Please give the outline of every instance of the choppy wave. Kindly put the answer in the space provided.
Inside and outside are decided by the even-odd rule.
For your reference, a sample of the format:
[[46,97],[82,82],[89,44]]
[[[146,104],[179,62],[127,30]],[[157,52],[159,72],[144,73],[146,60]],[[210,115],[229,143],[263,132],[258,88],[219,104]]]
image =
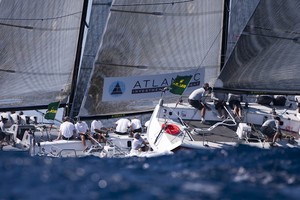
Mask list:
[[243,146],[229,149],[197,151],[188,150],[177,152],[176,154],[150,158],[101,158],[94,157],[76,158],[57,158],[31,157],[25,152],[0,152],[0,159],[1,179],[0,186],[1,190],[0,199],[99,199],[202,199],[299,199],[300,193],[300,149],[278,149],[266,150]]

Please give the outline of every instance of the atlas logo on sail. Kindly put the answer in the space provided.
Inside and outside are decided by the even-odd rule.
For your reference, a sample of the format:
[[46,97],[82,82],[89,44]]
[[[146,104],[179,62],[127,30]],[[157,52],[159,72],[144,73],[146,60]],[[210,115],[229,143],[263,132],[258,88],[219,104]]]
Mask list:
[[125,84],[123,83],[124,82],[119,81],[112,83],[112,84],[110,88],[110,92],[111,90],[110,94],[115,96],[119,96],[123,94],[123,91],[125,91]]
[[[154,98],[160,97],[162,91],[165,87],[169,87],[178,75],[183,76],[191,75],[193,76],[186,91],[189,92],[197,87],[204,82],[204,70],[197,71],[197,72],[189,70],[190,71],[186,71],[178,73],[162,74],[146,76],[119,77],[115,77],[105,78],[103,92],[102,101],[115,101],[132,100],[145,98],[149,98],[149,95]],[[167,96],[172,94],[166,93]]]

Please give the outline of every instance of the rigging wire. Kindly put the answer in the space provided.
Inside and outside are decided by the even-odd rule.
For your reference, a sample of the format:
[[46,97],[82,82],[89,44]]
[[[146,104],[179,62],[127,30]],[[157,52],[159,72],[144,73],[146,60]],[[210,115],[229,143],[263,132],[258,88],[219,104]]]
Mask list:
[[216,42],[217,40],[220,36],[222,32],[223,28],[223,26],[222,26],[219,32],[215,38],[214,39],[211,45],[206,53],[204,57],[199,65],[200,66],[196,69],[195,73],[200,69],[202,65],[209,53],[212,48]]
[[[215,38],[214,39],[208,50],[202,60],[200,64],[199,65],[199,66],[195,71],[196,74],[202,66],[203,68],[202,64],[205,60],[209,53],[212,48],[217,40],[220,36],[222,32],[223,28],[223,26],[222,26],[219,32]],[[182,98],[183,94],[184,93],[182,93],[179,98],[179,102],[181,98]],[[191,81],[191,79],[190,79],[187,85],[189,85]],[[176,106],[176,108],[178,104],[177,102]]]
[[[208,50],[202,60],[200,64],[199,65],[199,66],[195,71],[196,74],[202,66],[203,68],[202,63],[204,62],[210,51],[221,34],[223,29],[223,26],[222,26],[219,32],[215,38],[214,39]],[[182,99],[183,93],[179,96],[179,98],[178,102]],[[189,85],[192,79],[190,79],[187,85]],[[175,108],[176,108],[178,104],[177,102]]]

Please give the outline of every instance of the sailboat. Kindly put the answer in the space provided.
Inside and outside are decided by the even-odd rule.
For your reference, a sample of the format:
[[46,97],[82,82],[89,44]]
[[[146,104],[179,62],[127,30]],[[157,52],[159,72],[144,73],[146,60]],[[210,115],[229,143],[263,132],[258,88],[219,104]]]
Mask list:
[[[112,1],[106,0],[94,6],[90,1],[79,1],[77,10],[61,16],[68,16],[72,13],[78,13],[77,22],[75,38],[80,42],[73,41],[73,55],[74,60],[68,64],[70,71],[64,74],[69,78],[59,85],[67,86],[68,90],[59,88],[59,94],[53,98],[48,98],[44,103],[44,108],[50,102],[60,99],[61,105],[67,105],[67,115],[78,116],[83,120],[102,119],[121,117],[149,113],[161,113],[162,108],[156,109],[156,105],[166,105],[177,101],[177,96],[167,91],[163,93],[163,104],[159,102],[162,91],[172,83],[178,75],[192,77],[189,87],[183,92],[185,96],[206,82],[215,83],[218,78],[223,81],[220,75],[220,68],[225,61],[224,56],[227,43],[226,38],[227,28],[225,23],[230,1],[220,0],[179,0],[175,2],[168,0],[150,0],[146,2],[142,0],[124,0]],[[97,22],[88,21],[90,15],[92,20],[94,15],[87,14],[89,10],[96,15],[96,11],[100,6],[100,13],[104,13],[100,24],[105,26],[99,32],[94,34],[89,38],[101,37],[99,41],[87,39],[85,45],[83,41],[85,30],[89,34]],[[181,111],[166,110],[168,115],[180,112],[180,119],[188,115],[189,109],[194,116],[195,111],[183,103],[177,104],[177,108],[183,107]],[[151,119],[147,134],[147,138],[154,149],[159,149],[154,144],[153,137],[156,133],[154,121]],[[123,138],[117,137],[118,141],[125,141],[125,147],[129,148],[132,138]],[[173,146],[161,150],[171,150],[183,144],[182,140],[176,143],[171,142]],[[15,109],[21,109],[16,104],[21,101],[10,101]],[[48,146],[50,152],[55,142],[42,143]],[[40,152],[44,147],[36,145],[36,152]],[[183,126],[184,122],[180,122],[183,129],[189,128],[187,123]],[[78,67],[86,63],[93,68]],[[251,1],[251,5],[255,8],[258,1]],[[2,73],[11,72],[2,66]],[[62,49],[68,46],[55,42],[63,46],[53,49]],[[13,108],[7,104],[3,104],[3,108]],[[84,96],[81,100],[79,93],[83,91]],[[87,87],[82,86],[81,82],[87,82]],[[59,149],[70,149],[62,145]],[[32,105],[30,100],[24,106]],[[203,139],[202,146],[208,146]],[[58,98],[63,93],[64,100]],[[71,58],[67,55],[59,58]],[[211,113],[212,117],[218,120],[215,115]],[[56,27],[57,21],[55,25],[51,23],[52,27]],[[29,87],[35,91],[36,87]],[[75,44],[79,44],[77,50]],[[88,48],[89,44],[94,48]],[[0,1],[7,3],[11,1]],[[228,87],[225,91],[230,91]],[[40,102],[37,97],[36,102]],[[160,131],[162,126],[158,126]],[[81,145],[79,140],[77,145]],[[58,150],[53,153],[57,154]]]
[[51,102],[59,101],[62,107],[66,106],[70,94],[72,90],[72,84],[73,76],[78,68],[80,59],[78,55],[82,48],[77,45],[82,39],[81,27],[85,27],[81,20],[82,13],[84,5],[82,1],[71,1],[67,0],[57,1],[8,1],[0,1],[1,51],[0,75],[1,79],[0,92],[1,90],[0,112],[19,111],[46,109]]
[[[1,79],[0,92],[1,90],[0,112],[19,111],[31,111],[44,109],[46,110],[51,102],[60,102],[60,107],[66,107],[72,96],[76,80],[76,76],[80,63],[80,57],[82,49],[81,45],[84,37],[85,23],[88,5],[88,1],[79,0],[73,1],[68,0],[56,1],[45,1],[43,2],[35,0],[15,1],[0,1],[1,51],[0,75]],[[23,149],[27,147],[22,142],[23,137],[30,136],[27,132],[35,132],[35,136],[45,134],[45,129],[55,131],[53,122],[40,124],[25,122],[25,120],[2,131],[13,139],[13,146]]]
[[[278,1],[264,0],[259,1],[252,15],[239,38],[236,44],[213,86],[213,91],[251,95],[299,95],[299,80],[297,76],[299,69],[299,60],[296,56],[300,54],[299,41],[299,2],[294,0],[286,1]],[[284,124],[282,128],[291,134],[291,137],[277,141],[276,146],[283,147],[298,148],[300,143],[299,136],[300,121],[297,106],[298,102],[291,102],[286,106],[264,105],[246,102],[244,111],[246,121],[238,124],[232,116],[228,119],[221,121],[215,117],[213,112],[206,114],[207,120],[216,122],[211,126],[204,126],[199,123],[195,125],[191,121],[196,121],[200,119],[199,115],[196,110],[186,103],[177,104],[168,104],[164,102],[163,97],[156,107],[152,115],[147,133],[147,136],[152,148],[158,150],[175,150],[179,148],[204,149],[221,148],[235,146],[241,144],[263,148],[272,148],[271,144],[266,142],[265,138],[257,128],[267,119],[271,118],[274,113],[280,116]],[[225,127],[231,127],[237,128],[234,130]]]
[[[185,92],[187,94],[191,92],[205,81],[217,79],[221,59],[223,23],[225,4],[223,0],[187,1],[146,1],[139,0],[133,1],[125,1],[113,1],[111,6],[109,15],[88,86],[78,115],[83,119],[87,120],[95,118],[122,117],[133,115],[152,113],[161,96],[161,91],[172,83],[177,75],[192,75],[192,80],[190,86]],[[164,96],[164,102],[173,102],[178,98],[174,95],[169,93]],[[129,137],[128,142],[132,141]]]
[[[46,110],[51,103],[55,102],[59,102],[59,107],[64,108],[64,116],[71,115],[73,101],[77,100],[75,97],[79,83],[78,78],[78,73],[83,73],[81,64],[84,58],[83,54],[88,31],[92,6],[93,1],[85,0],[74,0],[50,1],[42,2],[37,0],[23,1],[9,1],[5,0],[0,2],[1,43],[3,48],[1,53],[0,75],[2,82],[0,89],[2,94],[0,104],[0,112],[19,111],[32,111],[44,109]],[[78,155],[79,151],[83,156],[81,141],[55,141],[58,131],[51,119],[48,123],[38,123],[21,122],[5,129],[3,132],[11,138],[13,147],[7,146],[8,151],[15,148],[23,150],[29,150],[32,155],[45,155],[60,156],[73,154]],[[109,145],[103,145],[99,144],[90,149],[90,151],[101,150],[111,155],[112,150],[116,150]],[[103,18],[102,21],[106,20],[104,16],[109,8],[111,1],[102,1]],[[100,7],[94,6],[95,10]],[[92,146],[89,141],[88,145]]]
[[[79,116],[83,119],[119,116],[131,113],[135,114],[152,112],[160,97],[161,91],[164,87],[169,86],[177,74],[194,74],[193,84],[186,92],[190,92],[199,85],[205,75],[208,79],[217,77],[219,58],[221,46],[222,19],[224,6],[223,1],[218,0],[210,1],[171,1],[167,0],[159,1],[144,1],[140,0],[130,1],[122,0],[112,2],[109,15],[95,62],[83,101],[79,111]],[[175,96],[165,97],[172,102]],[[199,71],[195,71],[199,66],[201,62],[202,66]],[[198,42],[194,43],[196,38]]]
[[[167,0],[159,1],[148,1],[138,0],[134,1],[122,0],[111,2],[107,18],[98,49],[95,53],[94,64],[81,105],[74,106],[80,102],[79,91],[72,104],[71,115],[80,116],[80,120],[105,119],[112,118],[112,122],[116,117],[124,117],[135,115],[151,114],[160,97],[161,91],[165,87],[170,85],[177,75],[193,74],[192,86],[186,91],[187,93],[198,87],[204,78],[204,75],[210,79],[216,77],[220,60],[222,21],[224,6],[223,1],[218,0],[210,1],[171,1]],[[108,133],[119,147],[130,148],[131,138]],[[166,97],[170,103],[176,98],[173,94]],[[100,5],[107,8],[107,1]],[[201,62],[201,69],[196,70],[199,66]],[[195,37],[199,42],[195,43]],[[117,143],[122,140],[122,144]]]

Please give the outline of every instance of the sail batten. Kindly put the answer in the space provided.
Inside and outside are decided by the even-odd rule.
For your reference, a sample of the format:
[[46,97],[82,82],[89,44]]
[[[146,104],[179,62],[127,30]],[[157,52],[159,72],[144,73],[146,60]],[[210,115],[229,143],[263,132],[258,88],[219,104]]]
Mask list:
[[287,94],[296,95],[300,93],[300,80],[298,75],[300,71],[300,62],[299,58],[300,52],[300,43],[297,42],[300,35],[300,17],[299,12],[300,6],[300,2],[296,0],[289,0],[285,1],[279,0],[265,0],[259,2],[251,18],[247,24],[226,64],[219,77],[221,85],[215,87],[223,90],[240,91],[258,94],[264,93],[277,94]]
[[161,94],[161,90],[170,85],[177,75],[192,75],[197,81],[193,79],[194,87],[199,87],[204,81],[208,82],[215,79],[219,75],[222,31],[224,0],[184,1],[175,2],[168,0],[157,1],[153,0],[146,1],[138,0],[120,0],[112,2],[109,16],[95,62],[87,91],[80,110],[80,116],[90,116],[120,112],[137,112],[141,109],[135,104],[142,104],[149,110],[154,108]]

